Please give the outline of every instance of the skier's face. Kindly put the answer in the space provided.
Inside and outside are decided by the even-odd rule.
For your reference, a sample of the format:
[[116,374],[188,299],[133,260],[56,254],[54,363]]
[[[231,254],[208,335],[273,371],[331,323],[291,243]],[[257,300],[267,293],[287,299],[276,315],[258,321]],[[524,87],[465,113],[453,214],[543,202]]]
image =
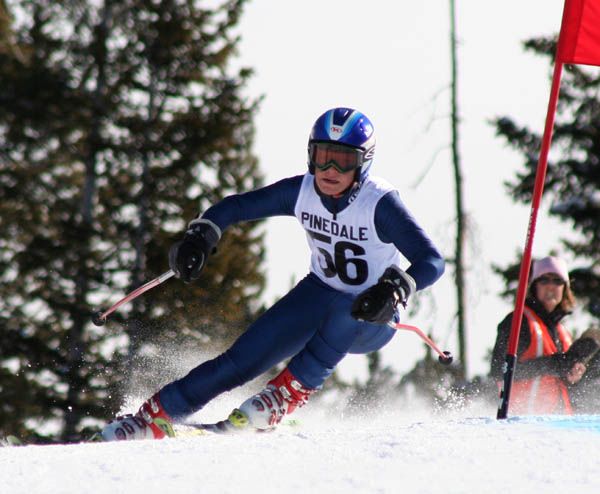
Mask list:
[[561,302],[564,294],[565,281],[556,275],[552,274],[540,276],[536,281],[536,297],[544,306],[548,312],[552,312]]
[[324,170],[315,169],[315,178],[316,184],[320,191],[323,194],[335,197],[341,196],[352,184],[354,182],[355,174],[354,170],[344,173],[340,173],[334,166]]

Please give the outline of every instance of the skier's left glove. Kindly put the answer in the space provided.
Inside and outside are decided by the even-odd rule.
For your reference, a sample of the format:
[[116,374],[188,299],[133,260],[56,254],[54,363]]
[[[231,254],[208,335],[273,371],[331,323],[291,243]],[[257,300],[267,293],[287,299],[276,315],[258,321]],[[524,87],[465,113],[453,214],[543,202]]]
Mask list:
[[204,266],[209,255],[216,251],[216,246],[220,238],[221,234],[219,227],[210,221],[202,219],[196,219],[190,223],[183,239],[172,246],[169,252],[169,264],[176,276],[186,283],[197,279]]
[[416,291],[416,284],[413,278],[397,266],[393,265],[387,268],[376,284],[361,292],[354,301],[351,310],[351,316],[358,320],[371,322],[377,324],[386,324],[391,321],[399,303],[405,308],[409,297]]

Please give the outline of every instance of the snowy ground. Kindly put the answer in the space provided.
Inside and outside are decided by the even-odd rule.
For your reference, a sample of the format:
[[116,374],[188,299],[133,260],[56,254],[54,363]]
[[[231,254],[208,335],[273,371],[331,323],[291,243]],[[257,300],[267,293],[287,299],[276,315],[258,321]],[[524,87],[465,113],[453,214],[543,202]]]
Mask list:
[[498,423],[492,415],[479,416],[463,412],[443,417],[414,411],[410,416],[388,412],[379,414],[377,418],[334,418],[308,414],[307,406],[298,415],[302,422],[298,427],[287,426],[273,433],[199,437],[125,443],[107,443],[64,446],[33,446],[0,448],[0,492],[14,494],[107,493],[289,493],[293,492],[340,493],[510,493],[600,493],[600,416],[537,418],[512,418]]

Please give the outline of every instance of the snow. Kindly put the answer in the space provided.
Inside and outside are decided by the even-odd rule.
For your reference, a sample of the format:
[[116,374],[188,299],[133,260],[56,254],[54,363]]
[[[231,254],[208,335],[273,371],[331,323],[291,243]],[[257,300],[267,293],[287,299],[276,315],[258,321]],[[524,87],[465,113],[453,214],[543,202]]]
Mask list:
[[306,408],[298,411],[300,426],[283,426],[273,433],[191,437],[164,440],[55,446],[32,446],[0,448],[0,492],[13,494],[60,493],[116,494],[121,493],[238,493],[242,491],[262,493],[310,492],[321,493],[512,493],[600,493],[600,477],[597,473],[600,454],[600,416],[560,417],[514,417],[498,422],[493,414],[482,416],[470,415],[474,410],[437,416],[424,410],[384,412],[375,417],[341,417],[307,412]]

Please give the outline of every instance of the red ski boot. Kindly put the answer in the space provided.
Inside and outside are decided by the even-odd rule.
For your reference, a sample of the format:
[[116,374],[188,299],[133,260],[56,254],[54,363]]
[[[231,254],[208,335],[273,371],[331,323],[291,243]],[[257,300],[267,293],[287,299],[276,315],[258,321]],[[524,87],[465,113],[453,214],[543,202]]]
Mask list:
[[234,412],[239,411],[246,417],[249,424],[254,428],[263,430],[268,429],[272,429],[281,421],[284,416],[293,412],[297,407],[302,406],[307,402],[309,397],[316,389],[305,388],[292,374],[287,367],[279,375],[269,382],[264,390],[248,399]]
[[118,417],[113,421],[109,422],[102,430],[101,435],[105,441],[126,440],[151,439],[161,439],[174,436],[173,423],[172,419],[169,417],[160,404],[158,392],[143,404],[135,415],[130,414]]

